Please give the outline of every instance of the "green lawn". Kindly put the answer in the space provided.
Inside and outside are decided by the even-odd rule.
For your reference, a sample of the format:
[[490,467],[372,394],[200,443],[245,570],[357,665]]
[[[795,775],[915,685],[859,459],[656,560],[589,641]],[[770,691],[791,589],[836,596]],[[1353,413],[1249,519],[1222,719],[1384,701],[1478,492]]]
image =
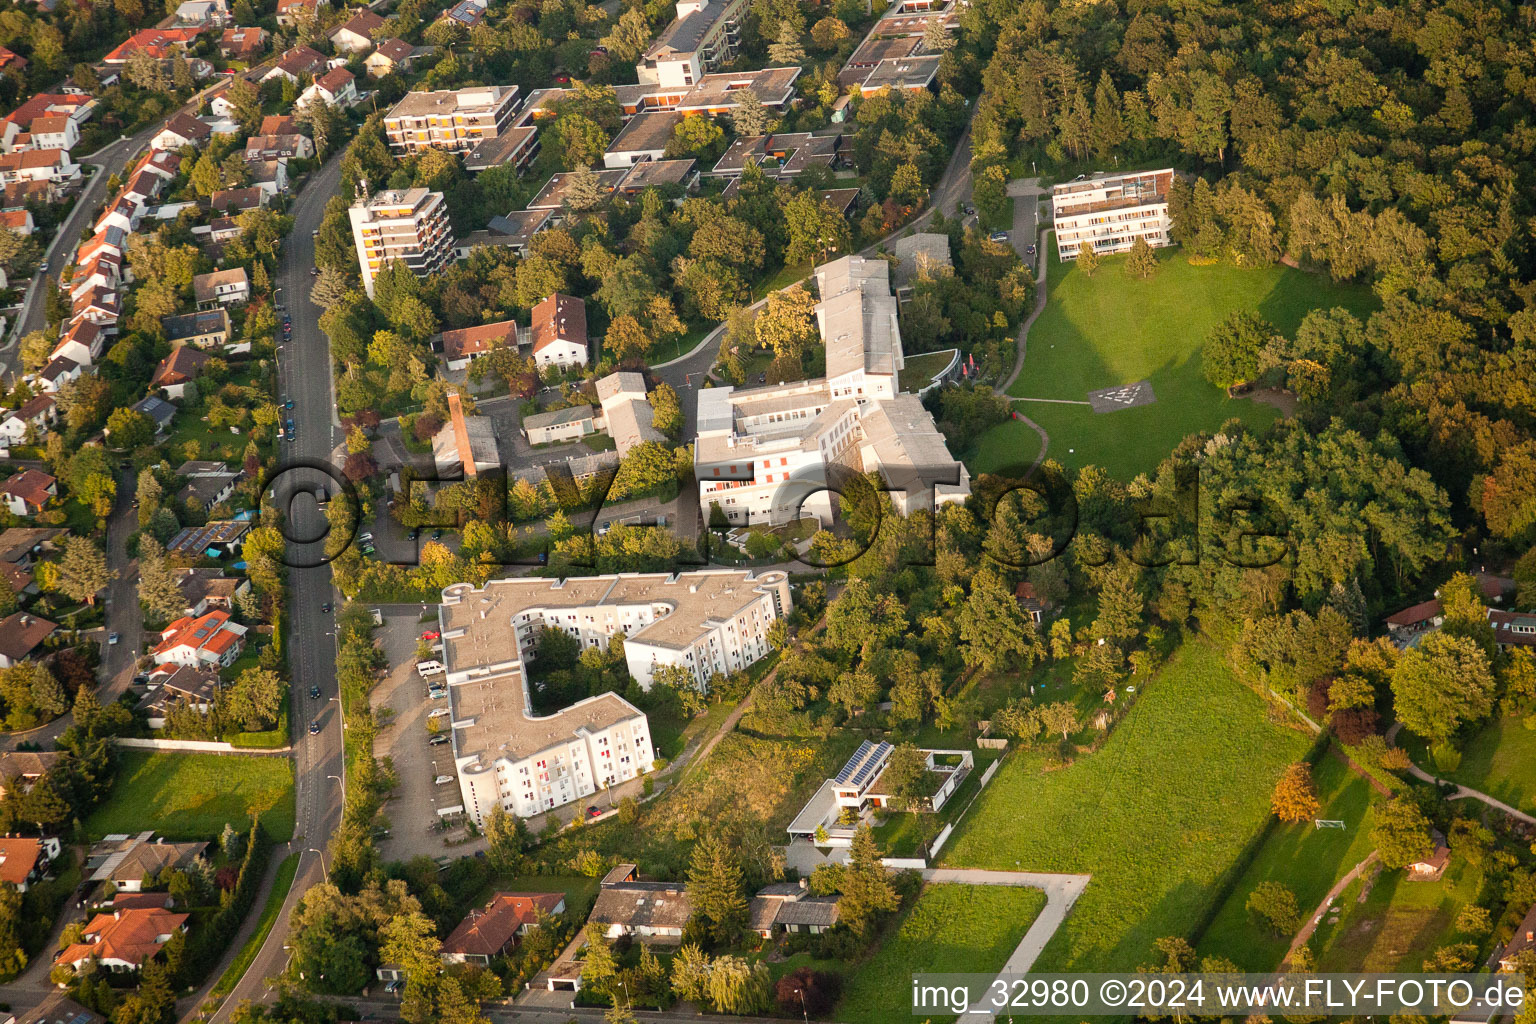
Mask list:
[[202,839],[216,837],[228,822],[240,828],[252,812],[260,812],[264,827],[275,842],[287,841],[293,834],[295,815],[292,763],[285,757],[121,751],[117,776],[112,792],[87,820],[86,829],[93,841],[112,833],[136,833],[150,828],[170,839]]
[[1536,812],[1536,729],[1527,729],[1519,718],[1498,718],[1462,747],[1463,761],[1454,772],[1442,772],[1434,766],[1422,741],[1404,729],[1397,741],[1406,748],[1417,764],[1426,770],[1483,792],[1527,812]]
[[1317,829],[1312,822],[1288,825],[1277,823],[1200,940],[1200,953],[1228,957],[1244,970],[1257,972],[1275,970],[1288,947],[1291,935],[1279,936],[1257,924],[1245,907],[1248,897],[1261,882],[1278,881],[1295,893],[1303,916],[1309,915],[1338,880],[1370,853],[1372,791],[1368,782],[1335,756],[1327,755],[1314,767],[1314,779],[1322,805],[1318,818],[1345,821],[1345,829]]
[[[1151,405],[1100,415],[1087,406],[1024,402],[1017,405],[1051,435],[1049,456],[1072,468],[1098,463],[1123,479],[1154,468],[1182,438],[1192,432],[1213,429],[1234,416],[1259,427],[1274,421],[1277,411],[1246,399],[1230,399],[1201,376],[1200,350],[1209,331],[1233,311],[1256,311],[1289,337],[1309,310],[1343,305],[1361,316],[1375,307],[1374,297],[1364,288],[1337,285],[1327,278],[1280,266],[1252,270],[1223,265],[1192,267],[1177,248],[1160,250],[1160,272],[1143,281],[1123,273],[1124,257],[1106,258],[1093,278],[1059,262],[1050,246],[1047,307],[1030,330],[1023,372],[1008,393],[1020,397],[1084,400],[1090,390],[1149,380],[1157,400]],[[985,453],[994,446],[1006,448],[1018,441],[1017,433],[1000,433],[1013,423],[987,434],[972,472],[1009,460]]]
[[1481,872],[1456,857],[1440,881],[1410,881],[1403,870],[1383,870],[1362,903],[1359,898],[1364,882],[1352,883],[1335,902],[1341,913],[1322,922],[1309,944],[1317,954],[1317,970],[1328,972],[1385,972],[1422,970],[1423,961],[1437,948],[1451,942],[1480,941],[1479,937],[1456,934],[1454,922],[1462,907],[1474,901],[1482,881]]
[[951,348],[939,351],[920,354],[906,357],[900,374],[901,380],[901,389],[906,392],[916,393],[931,384],[934,377],[948,368],[955,357],[955,350]]
[[1133,969],[1151,958],[1155,939],[1186,934],[1214,898],[1213,887],[1268,818],[1271,789],[1287,764],[1303,756],[1309,740],[1300,733],[1268,724],[1261,699],[1232,679],[1219,653],[1201,643],[1183,647],[1144,689],[1137,704],[1097,753],[1082,756],[1068,767],[1048,772],[1044,754],[1022,750],[1009,758],[947,844],[941,858],[948,867],[1092,873],[1092,881],[1035,966],[1042,971],[1112,971]]
[[[1016,420],[1009,420],[984,432],[962,458],[973,475],[1002,472],[1006,474],[1019,473],[1031,466],[1040,455],[1041,443],[1039,435],[1031,426]],[[1042,407],[1034,403],[1020,403],[1015,406],[1021,414],[1039,422],[1035,414]],[[1056,435],[1053,434],[1050,456],[1056,458]]]
[[[845,1024],[882,1024],[910,1018],[912,973],[985,973],[999,971],[1045,905],[1045,894],[1035,889],[1005,886],[973,886],[946,884],[927,887],[893,934],[887,937],[875,955],[855,968],[845,980],[844,994],[834,1015]],[[935,1022],[954,1020],[952,1015],[934,1014],[930,1019]]]

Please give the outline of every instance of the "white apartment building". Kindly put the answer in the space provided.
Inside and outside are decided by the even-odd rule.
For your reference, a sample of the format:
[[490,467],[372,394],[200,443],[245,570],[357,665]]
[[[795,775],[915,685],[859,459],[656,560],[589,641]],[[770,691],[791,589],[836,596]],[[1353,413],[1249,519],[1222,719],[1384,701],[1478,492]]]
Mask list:
[[518,109],[518,86],[512,85],[408,93],[387,114],[384,121],[385,132],[392,149],[401,155],[413,155],[430,148],[467,152],[483,141],[501,136],[510,128]]
[[676,5],[676,18],[644,53],[636,68],[639,83],[670,89],[692,87],[707,73],[735,57],[739,36],[739,23],[747,8],[747,0],[680,0]]
[[558,580],[521,577],[493,580],[478,589],[467,583],[446,588],[439,613],[454,755],[465,813],[481,824],[496,804],[524,818],[580,799],[648,772],[655,756],[645,715],[613,692],[588,698],[551,715],[535,716],[523,664],[545,627],[569,632],[585,647],[605,648],[610,638],[622,633],[629,672],[646,689],[658,664],[687,667],[701,684],[714,674],[740,671],[768,653],[767,628],[791,608],[787,574],[714,569],[676,574],[626,574]]
[[386,263],[401,259],[418,276],[424,276],[440,269],[453,258],[454,246],[444,194],[418,187],[405,190],[389,190],[373,196],[368,196],[365,182],[363,195],[349,210],[363,283],[369,298],[373,296],[375,279]]
[[1154,248],[1170,245],[1168,199],[1174,173],[1171,168],[1153,171],[1112,174],[1100,173],[1087,178],[1054,186],[1051,191],[1053,217],[1060,260],[1065,261],[1076,259],[1081,243],[1087,241],[1100,255],[1129,251],[1138,235]]
[[708,515],[717,504],[732,525],[782,524],[801,517],[815,517],[825,524],[833,518],[832,495],[849,475],[878,472],[891,491],[892,504],[904,515],[942,502],[962,500],[969,494],[969,476],[964,466],[950,456],[942,435],[916,395],[901,392],[899,374],[903,362],[896,301],[890,289],[890,264],[883,260],[849,256],[815,269],[821,299],[815,311],[826,350],[827,377],[738,391],[730,386],[699,391],[695,463],[701,506]]

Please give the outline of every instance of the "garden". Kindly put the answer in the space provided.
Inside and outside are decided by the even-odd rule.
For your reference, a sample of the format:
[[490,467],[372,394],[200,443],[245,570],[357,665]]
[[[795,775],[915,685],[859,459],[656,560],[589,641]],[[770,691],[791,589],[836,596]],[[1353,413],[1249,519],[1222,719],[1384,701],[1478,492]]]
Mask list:
[[1526,727],[1518,717],[1501,717],[1495,719],[1469,740],[1461,750],[1461,760],[1458,767],[1448,770],[1434,766],[1422,740],[1405,730],[1397,738],[1416,763],[1451,781],[1476,789],[1527,813],[1536,813],[1536,729]]
[[[1040,425],[1052,439],[1047,456],[1073,468],[1096,463],[1123,480],[1151,470],[1189,433],[1214,430],[1232,416],[1259,427],[1276,419],[1276,410],[1247,399],[1232,399],[1203,378],[1200,354],[1206,336],[1234,311],[1255,311],[1284,334],[1291,335],[1309,310],[1342,306],[1361,316],[1377,305],[1370,291],[1283,266],[1247,270],[1229,265],[1193,266],[1178,249],[1159,250],[1159,271],[1145,280],[1124,274],[1125,257],[1107,258],[1093,276],[1061,263],[1049,245],[1048,304],[1030,330],[1023,371],[1008,392],[1015,397],[1057,400],[1015,403],[1019,411]],[[1037,435],[1019,422],[992,427],[969,466],[977,474],[1033,459],[1038,450]],[[1157,398],[1153,404],[1097,415],[1086,403],[1088,391],[1146,380]]]
[[203,839],[219,834],[227,822],[241,828],[252,814],[259,814],[264,830],[276,843],[288,840],[293,834],[295,819],[293,763],[285,757],[128,751],[121,752],[117,777],[111,793],[85,822],[86,831],[93,840],[109,834],[138,833],[151,824],[159,835],[175,840]]

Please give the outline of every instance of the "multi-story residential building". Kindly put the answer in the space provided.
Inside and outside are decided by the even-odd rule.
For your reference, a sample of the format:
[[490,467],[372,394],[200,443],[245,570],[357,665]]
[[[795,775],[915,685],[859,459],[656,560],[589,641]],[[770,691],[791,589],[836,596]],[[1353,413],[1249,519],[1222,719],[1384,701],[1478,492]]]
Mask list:
[[152,661],[157,665],[171,664],[193,666],[227,667],[237,660],[243,648],[245,627],[231,621],[228,613],[218,608],[198,617],[184,617],[171,622],[160,634],[160,640],[151,650]]
[[704,389],[699,394],[695,471],[704,510],[717,505],[731,524],[784,523],[803,516],[827,522],[834,516],[832,497],[852,474],[878,473],[890,491],[894,506],[903,514],[964,498],[969,492],[969,472],[949,454],[943,437],[916,395],[902,392],[898,374],[904,363],[896,302],[890,287],[890,263],[851,255],[815,269],[821,299],[815,311],[826,350],[826,377],[739,391],[732,387]]
[[1087,242],[1097,253],[1106,254],[1129,251],[1138,236],[1144,238],[1151,247],[1162,247],[1171,244],[1169,232],[1168,196],[1174,173],[1171,168],[1154,171],[1101,174],[1055,186],[1051,190],[1053,217],[1060,260],[1067,261],[1075,259],[1083,242]]
[[430,148],[467,152],[486,140],[501,137],[511,126],[518,108],[518,87],[514,85],[409,93],[398,102],[385,117],[384,126],[391,148],[404,155],[413,155]]
[[686,88],[695,84],[708,72],[734,58],[739,38],[739,23],[747,7],[746,0],[679,0],[676,6],[676,18],[645,52],[636,68],[639,82],[643,85],[657,85],[667,88]]
[[658,665],[679,665],[701,684],[715,674],[740,671],[768,653],[768,627],[791,609],[787,574],[715,569],[675,574],[626,574],[559,580],[524,578],[497,579],[478,589],[467,583],[446,588],[439,611],[453,747],[465,814],[481,823],[496,804],[525,817],[580,799],[649,771],[654,752],[645,715],[612,692],[583,700],[549,716],[535,716],[524,666],[544,628],[558,629],[577,638],[583,647],[605,648],[611,637],[622,634],[629,672],[646,689]]
[[454,246],[444,194],[418,187],[405,190],[391,190],[368,196],[364,182],[364,194],[349,211],[365,291],[372,298],[375,278],[387,262],[400,259],[418,277],[438,271],[453,257]]

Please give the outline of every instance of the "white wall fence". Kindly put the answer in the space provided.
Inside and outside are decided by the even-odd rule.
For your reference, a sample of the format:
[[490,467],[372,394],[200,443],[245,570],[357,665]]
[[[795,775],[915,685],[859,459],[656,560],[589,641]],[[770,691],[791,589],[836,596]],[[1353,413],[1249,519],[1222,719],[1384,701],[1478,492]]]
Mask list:
[[202,741],[123,737],[117,737],[112,740],[117,746],[134,749],[210,753],[222,753],[263,756],[287,756],[291,751],[291,747],[265,748],[238,747],[230,743],[218,741]]

